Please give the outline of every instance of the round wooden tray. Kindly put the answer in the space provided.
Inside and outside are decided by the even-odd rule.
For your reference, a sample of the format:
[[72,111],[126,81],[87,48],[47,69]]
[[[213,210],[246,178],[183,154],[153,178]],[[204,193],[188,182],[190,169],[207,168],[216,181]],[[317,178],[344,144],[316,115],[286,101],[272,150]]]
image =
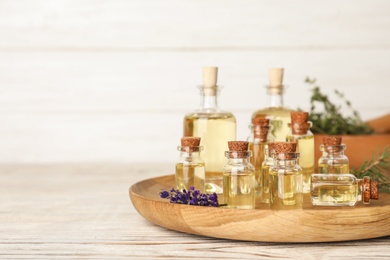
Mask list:
[[360,202],[355,207],[315,207],[311,205],[309,195],[305,195],[303,210],[271,210],[265,207],[264,204],[258,203],[256,209],[248,210],[208,207],[174,204],[165,199],[159,198],[159,191],[170,190],[174,185],[174,174],[145,180],[132,185],[129,190],[131,201],[138,212],[150,222],[174,230],[204,236],[237,240],[272,242],[323,242],[353,240],[366,239],[390,235],[390,195],[381,193],[378,201],[372,201],[370,205],[365,206]]

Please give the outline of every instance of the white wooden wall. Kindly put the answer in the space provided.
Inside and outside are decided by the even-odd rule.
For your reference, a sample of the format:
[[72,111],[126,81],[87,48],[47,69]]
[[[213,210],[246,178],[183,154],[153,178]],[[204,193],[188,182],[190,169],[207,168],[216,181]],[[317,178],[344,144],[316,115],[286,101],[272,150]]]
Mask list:
[[57,0],[0,0],[0,163],[109,162],[117,163],[148,162],[175,162],[177,155],[176,147],[182,134],[182,118],[185,113],[197,108],[199,101],[197,86],[201,83],[201,66],[215,65],[220,67],[219,83],[224,86],[220,98],[220,107],[236,114],[238,125],[238,139],[245,139],[250,116],[253,111],[268,104],[264,86],[267,82],[267,69],[276,66],[285,68],[285,83],[289,86],[284,101],[289,107],[309,109],[310,90],[303,82],[306,76],[316,77],[324,92],[331,94],[335,88],[344,92],[366,120],[390,112],[390,1],[386,0],[275,1],[255,0],[230,1],[158,0],[109,1]]

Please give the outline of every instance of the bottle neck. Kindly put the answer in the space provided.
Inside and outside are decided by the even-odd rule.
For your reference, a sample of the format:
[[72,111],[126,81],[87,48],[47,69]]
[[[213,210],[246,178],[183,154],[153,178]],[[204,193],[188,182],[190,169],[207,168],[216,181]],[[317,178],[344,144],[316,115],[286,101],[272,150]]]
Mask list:
[[283,160],[277,159],[275,161],[277,166],[283,166],[288,167],[297,165],[297,159],[287,159]]
[[205,95],[201,94],[201,99],[200,108],[202,109],[217,110],[218,108],[217,95]]
[[190,157],[195,158],[200,158],[200,151],[195,151],[189,152],[181,151],[180,153],[180,157],[182,158],[186,158]]
[[274,93],[275,94],[269,94],[270,98],[270,107],[282,107],[284,106],[283,99],[283,95],[282,93],[278,94]]
[[228,164],[248,164],[250,162],[249,157],[245,158],[228,158]]
[[323,156],[336,157],[344,156],[344,152],[346,148],[347,147],[343,144],[341,145],[330,146],[320,145],[320,149],[323,153]]

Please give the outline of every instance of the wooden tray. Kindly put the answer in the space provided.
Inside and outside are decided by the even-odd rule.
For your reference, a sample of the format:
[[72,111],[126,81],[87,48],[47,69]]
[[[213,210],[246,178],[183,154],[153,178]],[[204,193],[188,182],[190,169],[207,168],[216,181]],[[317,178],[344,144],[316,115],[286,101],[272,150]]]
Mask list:
[[351,207],[315,207],[311,205],[309,196],[305,194],[303,210],[270,210],[262,204],[258,203],[259,209],[249,210],[243,210],[223,208],[183,205],[170,203],[168,199],[162,199],[158,196],[160,191],[169,190],[174,186],[174,174],[145,180],[132,185],[129,190],[131,201],[138,212],[149,221],[155,224],[171,229],[192,234],[220,238],[238,240],[272,242],[324,242],[366,239],[390,235],[390,195],[381,193],[378,201],[373,201],[367,207],[359,202],[357,206]]

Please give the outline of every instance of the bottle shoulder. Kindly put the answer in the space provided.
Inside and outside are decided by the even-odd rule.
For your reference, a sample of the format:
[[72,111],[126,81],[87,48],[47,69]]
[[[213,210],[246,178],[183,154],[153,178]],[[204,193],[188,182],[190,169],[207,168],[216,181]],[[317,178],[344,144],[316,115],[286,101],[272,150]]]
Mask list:
[[267,107],[265,108],[259,109],[255,111],[252,115],[252,118],[256,117],[258,115],[264,114],[266,115],[278,117],[286,117],[290,118],[291,116],[291,112],[297,111],[295,110],[284,107]]
[[212,119],[225,119],[231,121],[236,122],[236,119],[234,115],[230,112],[223,111],[219,110],[197,110],[186,114],[184,117],[186,119],[197,119],[201,118]]

